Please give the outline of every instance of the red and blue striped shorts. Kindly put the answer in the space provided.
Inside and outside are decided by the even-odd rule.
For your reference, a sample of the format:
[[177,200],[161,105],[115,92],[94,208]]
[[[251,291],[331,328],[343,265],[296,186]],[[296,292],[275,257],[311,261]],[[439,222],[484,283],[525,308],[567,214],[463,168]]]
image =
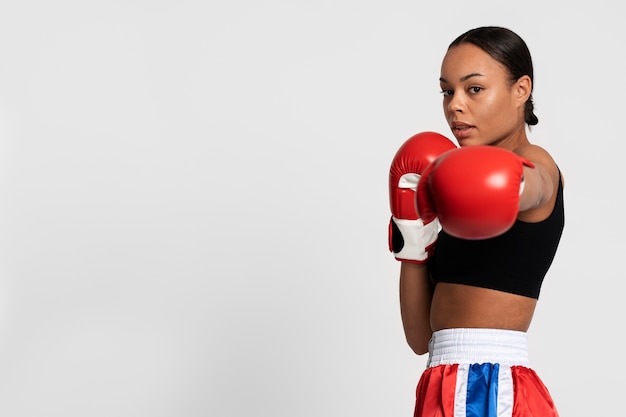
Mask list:
[[558,413],[550,394],[528,362],[526,333],[522,332],[496,329],[445,329],[434,333],[430,343],[428,367],[421,376],[416,392],[416,403],[414,417],[557,417]]

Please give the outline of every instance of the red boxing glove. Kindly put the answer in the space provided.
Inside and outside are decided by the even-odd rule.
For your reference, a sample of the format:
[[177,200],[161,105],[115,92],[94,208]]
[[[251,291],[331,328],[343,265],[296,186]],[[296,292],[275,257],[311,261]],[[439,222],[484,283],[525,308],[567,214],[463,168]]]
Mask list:
[[532,163],[510,151],[492,146],[472,146],[460,148],[447,153],[436,160],[423,175],[417,189],[416,198],[420,214],[425,222],[434,217],[438,217],[443,229],[452,236],[465,239],[485,239],[497,236],[507,231],[515,223],[519,210],[520,195],[523,189],[523,166],[534,167]]
[[435,159],[445,152],[456,147],[449,139],[435,132],[423,132],[410,137],[398,150],[391,164],[389,176],[389,183],[390,203],[392,215],[389,225],[389,248],[397,260],[419,263],[425,263],[429,256],[429,251],[433,246],[437,239],[439,228],[436,218],[430,218],[428,222],[424,222],[419,218],[417,213],[415,193],[422,173]]

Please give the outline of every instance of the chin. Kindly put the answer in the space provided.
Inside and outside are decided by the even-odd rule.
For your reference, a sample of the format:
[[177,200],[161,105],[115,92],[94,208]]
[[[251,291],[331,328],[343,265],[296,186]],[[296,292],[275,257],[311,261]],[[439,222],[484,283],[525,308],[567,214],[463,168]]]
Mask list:
[[460,147],[466,147],[480,145],[480,144],[478,141],[470,139],[471,138],[467,138],[463,139],[457,139],[457,141]]

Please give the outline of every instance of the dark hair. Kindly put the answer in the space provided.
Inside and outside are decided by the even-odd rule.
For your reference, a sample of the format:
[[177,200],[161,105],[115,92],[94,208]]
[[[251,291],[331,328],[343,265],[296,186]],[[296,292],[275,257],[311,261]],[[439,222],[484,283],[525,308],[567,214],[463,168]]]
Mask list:
[[531,93],[525,105],[525,122],[530,126],[538,124],[538,119],[534,112],[534,107],[532,95],[532,88],[534,85],[533,66],[530,52],[524,40],[514,32],[506,28],[493,26],[486,26],[470,30],[456,38],[449,46],[449,49],[464,43],[470,43],[482,49],[507,69],[511,75],[513,82],[525,75],[529,76],[532,82],[531,89]]

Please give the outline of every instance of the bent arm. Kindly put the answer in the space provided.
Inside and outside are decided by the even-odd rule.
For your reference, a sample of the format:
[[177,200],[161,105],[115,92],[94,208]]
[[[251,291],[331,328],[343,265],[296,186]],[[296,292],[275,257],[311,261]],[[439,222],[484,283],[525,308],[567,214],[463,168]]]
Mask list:
[[426,264],[419,264],[406,262],[402,262],[400,274],[400,302],[402,321],[407,342],[414,352],[419,355],[424,354],[428,352],[428,345],[432,335],[430,323],[430,310],[433,291],[433,286],[431,282]]

